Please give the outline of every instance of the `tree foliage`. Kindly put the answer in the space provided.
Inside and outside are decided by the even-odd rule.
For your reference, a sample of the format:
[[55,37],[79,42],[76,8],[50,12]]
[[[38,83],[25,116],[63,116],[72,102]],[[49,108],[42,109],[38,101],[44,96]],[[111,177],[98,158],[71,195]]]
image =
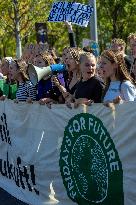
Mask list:
[[135,32],[136,26],[136,1],[134,0],[105,0],[101,1],[98,1],[97,7],[98,17],[98,22],[99,36],[100,44],[105,47],[105,43],[111,41],[111,38],[116,38],[114,37],[123,38],[125,41],[130,32]]
[[[53,1],[54,0],[47,0],[49,1],[42,0],[36,1],[38,0],[5,0],[7,1],[0,0],[0,10],[1,14],[0,21],[0,42],[1,40],[0,48],[0,55],[10,55],[15,56],[15,51],[16,23],[15,18],[16,20],[14,2],[17,1],[18,5],[19,30],[21,37],[23,48],[26,42],[36,42],[35,31],[35,22],[45,22],[47,23],[49,42],[51,44],[54,46],[61,52],[63,47],[69,45],[68,33],[64,23],[59,23],[47,22],[47,20]],[[122,38],[125,40],[130,32],[135,32],[136,24],[136,0],[97,0],[98,29],[98,38],[102,49],[104,48],[107,42],[110,42],[111,38],[116,37]],[[77,44],[80,45],[83,38],[90,38],[90,25],[86,28],[81,27],[73,24],[73,27],[76,37]],[[89,0],[78,0],[74,2],[77,2],[87,4],[89,3]]]

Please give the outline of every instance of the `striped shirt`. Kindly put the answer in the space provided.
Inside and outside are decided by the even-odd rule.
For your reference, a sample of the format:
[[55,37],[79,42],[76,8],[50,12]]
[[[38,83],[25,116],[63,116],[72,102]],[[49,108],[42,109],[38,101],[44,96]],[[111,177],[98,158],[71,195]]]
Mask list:
[[25,81],[27,82],[23,82],[19,83],[19,84],[16,94],[16,99],[18,99],[20,101],[25,101],[29,98],[33,99],[31,100],[36,100],[36,93],[37,95],[36,87],[29,81]]

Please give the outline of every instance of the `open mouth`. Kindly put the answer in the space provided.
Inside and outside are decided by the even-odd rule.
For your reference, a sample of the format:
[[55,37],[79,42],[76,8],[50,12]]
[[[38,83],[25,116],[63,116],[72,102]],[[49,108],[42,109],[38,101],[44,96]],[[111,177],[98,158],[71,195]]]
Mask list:
[[70,68],[70,64],[67,64],[67,67]]
[[92,75],[94,73],[90,71],[87,72],[88,75]]
[[67,64],[68,71],[69,70],[71,69],[71,65],[69,64]]

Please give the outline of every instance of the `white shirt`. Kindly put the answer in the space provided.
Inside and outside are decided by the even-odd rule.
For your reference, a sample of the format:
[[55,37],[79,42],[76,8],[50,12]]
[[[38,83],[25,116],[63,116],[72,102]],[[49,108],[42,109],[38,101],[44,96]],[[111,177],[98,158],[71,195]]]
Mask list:
[[109,101],[113,101],[116,97],[120,96],[124,101],[136,101],[136,86],[131,83],[131,82],[127,80],[123,82],[122,81],[122,85],[120,81],[112,81],[111,80],[110,85],[108,89],[104,98],[104,102]]

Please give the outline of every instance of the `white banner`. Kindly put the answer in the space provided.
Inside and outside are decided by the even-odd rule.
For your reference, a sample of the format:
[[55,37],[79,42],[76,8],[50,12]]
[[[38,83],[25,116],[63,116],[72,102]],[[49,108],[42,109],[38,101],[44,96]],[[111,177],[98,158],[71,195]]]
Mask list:
[[101,104],[95,104],[90,107],[82,106],[80,108],[71,110],[64,105],[53,105],[51,110],[45,106],[41,106],[37,104],[29,104],[21,103],[17,104],[8,100],[4,102],[0,102],[0,130],[1,134],[0,143],[0,186],[15,197],[31,205],[47,205],[51,204],[68,205],[72,205],[76,204],[83,205],[99,205],[135,205],[136,199],[136,138],[135,140],[136,132],[135,120],[136,118],[136,103],[125,103],[121,105],[117,105],[114,112],[109,108],[105,107]]
[[88,23],[90,19],[90,17],[93,11],[93,7],[89,6],[91,5],[86,5],[78,3],[70,2],[54,2],[47,21],[58,22],[68,21],[78,25],[87,27]]

